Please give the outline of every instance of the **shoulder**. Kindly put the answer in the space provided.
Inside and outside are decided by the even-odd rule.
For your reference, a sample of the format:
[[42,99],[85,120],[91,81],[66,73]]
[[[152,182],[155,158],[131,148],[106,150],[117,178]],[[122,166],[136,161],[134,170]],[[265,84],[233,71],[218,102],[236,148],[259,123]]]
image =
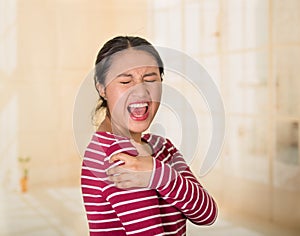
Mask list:
[[143,137],[144,140],[149,143],[162,143],[166,144],[167,143],[173,146],[174,146],[174,145],[169,138],[164,137],[156,134],[150,133],[146,133],[148,134],[144,134]]
[[130,155],[135,156],[138,154],[135,147],[132,144],[129,138],[127,137],[117,135],[107,132],[95,132],[92,137],[91,140],[86,149],[85,156],[92,156],[97,158],[101,158],[105,160],[109,159],[111,156],[120,152],[126,153],[126,154]]
[[112,133],[108,132],[100,132],[98,131],[94,133],[92,137],[92,140],[96,140],[103,143],[107,143],[110,144],[115,142],[119,140],[125,140],[129,138],[127,138],[122,136],[116,135]]
[[127,138],[120,136],[107,132],[95,132],[92,136],[91,140],[89,144],[89,146],[94,146],[95,143],[97,146],[97,147],[101,146],[102,148],[106,148],[114,144],[120,142],[125,142],[123,141],[128,140]]
[[106,156],[106,151],[111,145],[115,143],[117,139],[116,138],[113,134],[106,132],[94,132],[86,148],[85,155],[85,157],[94,157],[99,158],[99,154],[101,156]]
[[162,150],[169,151],[177,151],[176,147],[175,146],[171,141],[169,138],[163,137],[162,136],[150,133],[146,133],[148,134],[143,135],[143,139],[151,145],[155,152],[156,151]]

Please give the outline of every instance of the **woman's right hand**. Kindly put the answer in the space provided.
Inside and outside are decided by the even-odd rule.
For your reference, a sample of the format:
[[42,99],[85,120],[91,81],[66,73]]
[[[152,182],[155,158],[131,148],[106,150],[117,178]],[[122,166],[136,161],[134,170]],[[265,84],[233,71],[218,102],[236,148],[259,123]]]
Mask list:
[[123,164],[109,169],[107,170],[108,179],[116,185],[116,187],[123,189],[134,188],[138,187],[139,188],[144,188],[149,186],[150,180],[152,175],[153,167],[153,157],[149,156],[131,156],[123,153],[119,153],[111,157],[110,162],[122,161]]

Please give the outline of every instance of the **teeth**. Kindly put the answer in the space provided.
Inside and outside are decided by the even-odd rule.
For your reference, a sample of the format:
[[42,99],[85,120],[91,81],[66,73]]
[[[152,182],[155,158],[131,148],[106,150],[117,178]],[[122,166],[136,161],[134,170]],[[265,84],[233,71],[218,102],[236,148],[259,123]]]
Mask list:
[[146,103],[133,103],[135,104],[130,104],[129,107],[132,108],[139,108],[148,106],[148,104]]

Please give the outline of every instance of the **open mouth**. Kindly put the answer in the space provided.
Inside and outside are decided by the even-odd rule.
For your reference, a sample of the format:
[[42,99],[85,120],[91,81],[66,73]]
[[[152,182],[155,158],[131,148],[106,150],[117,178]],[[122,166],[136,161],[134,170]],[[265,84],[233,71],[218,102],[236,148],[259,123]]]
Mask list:
[[149,102],[136,102],[128,105],[127,109],[130,115],[130,116],[133,120],[140,121],[147,119],[147,118],[149,114]]

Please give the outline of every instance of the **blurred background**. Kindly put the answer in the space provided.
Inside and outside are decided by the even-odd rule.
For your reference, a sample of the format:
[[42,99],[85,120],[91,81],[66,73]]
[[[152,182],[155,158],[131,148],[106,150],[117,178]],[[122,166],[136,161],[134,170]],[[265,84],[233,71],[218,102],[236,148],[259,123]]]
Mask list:
[[[224,100],[227,120],[226,139],[221,157],[212,171],[200,180],[218,202],[220,215],[216,224],[210,227],[196,227],[188,224],[188,235],[300,235],[300,133],[299,129],[300,115],[300,81],[299,77],[300,57],[300,0],[110,0],[0,0],[0,184],[0,235],[47,235],[89,235],[80,190],[80,177],[81,159],[74,141],[72,123],[73,108],[76,96],[82,82],[92,68],[97,52],[107,40],[117,35],[137,35],[146,38],[155,45],[170,47],[185,52],[204,66],[217,84]],[[197,175],[199,169],[196,159],[192,167]],[[183,90],[180,79],[173,83]],[[199,117],[207,116],[206,112],[199,109]]]

